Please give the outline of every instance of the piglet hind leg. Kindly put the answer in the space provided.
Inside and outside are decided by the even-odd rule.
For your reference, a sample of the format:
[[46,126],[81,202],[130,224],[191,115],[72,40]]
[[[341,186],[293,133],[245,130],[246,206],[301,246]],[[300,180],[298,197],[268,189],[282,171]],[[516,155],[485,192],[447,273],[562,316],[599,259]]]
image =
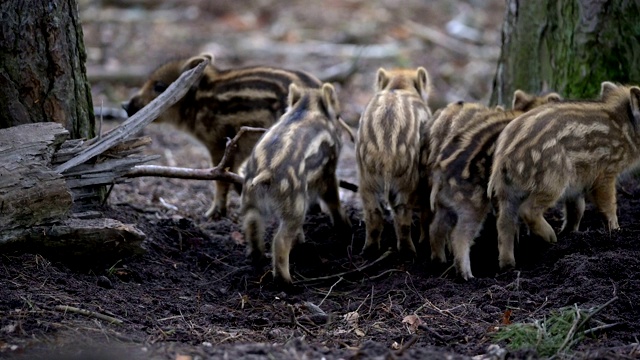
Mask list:
[[302,232],[302,228],[304,217],[294,216],[283,216],[279,228],[274,237],[272,245],[273,276],[275,284],[288,286],[292,284],[292,279],[290,273],[290,265],[289,258],[291,250],[295,242],[300,240],[299,237]]
[[591,191],[594,204],[604,216],[610,231],[620,229],[616,212],[617,210],[616,195],[616,177],[607,177],[596,182]]
[[364,218],[366,230],[366,240],[361,254],[365,257],[370,258],[374,258],[380,253],[380,244],[382,233],[384,226],[384,218],[381,210],[375,200],[374,196],[362,193]]
[[455,218],[454,214],[447,208],[436,204],[435,214],[429,228],[429,240],[431,251],[431,260],[442,264],[446,262],[446,248],[445,246],[449,238]]
[[213,202],[211,206],[204,215],[208,218],[216,220],[226,216],[227,214],[227,206],[226,208],[227,201],[230,185],[228,182],[220,181],[215,181],[215,193],[213,198]]
[[532,194],[524,201],[520,207],[519,213],[523,220],[527,225],[532,233],[540,237],[545,241],[552,244],[557,242],[557,237],[553,229],[543,216],[544,212],[555,204],[555,198],[552,196],[548,196],[545,194]]
[[340,204],[338,184],[336,177],[330,177],[330,178],[325,185],[325,191],[320,195],[329,210],[336,232],[350,236],[351,234],[351,223]]
[[518,232],[518,211],[519,203],[510,199],[499,200],[499,211],[497,221],[499,260],[499,265],[502,270],[515,267],[516,263],[514,253],[514,242]]
[[417,254],[411,236],[412,211],[411,211],[409,206],[403,204],[394,207],[394,224],[397,240],[397,249],[403,257],[411,258],[415,258]]
[[473,278],[470,261],[470,250],[474,240],[480,232],[487,213],[486,209],[466,209],[462,211],[458,211],[458,220],[451,233],[451,246],[454,257],[454,261],[458,274],[462,279],[467,280]]
[[560,233],[563,235],[567,234],[571,232],[578,232],[579,226],[584,213],[585,207],[585,199],[583,194],[579,194],[565,199],[564,204],[564,219],[562,227]]
[[243,203],[243,231],[248,244],[247,255],[252,261],[254,265],[260,264],[264,258],[265,249],[264,240],[264,236],[265,228],[263,220],[263,215],[258,208]]
[[425,205],[421,204],[419,210],[420,211],[419,218],[420,223],[419,225],[420,229],[420,233],[419,244],[421,244],[430,237],[430,224],[432,223],[434,216],[433,212],[430,208],[429,204]]

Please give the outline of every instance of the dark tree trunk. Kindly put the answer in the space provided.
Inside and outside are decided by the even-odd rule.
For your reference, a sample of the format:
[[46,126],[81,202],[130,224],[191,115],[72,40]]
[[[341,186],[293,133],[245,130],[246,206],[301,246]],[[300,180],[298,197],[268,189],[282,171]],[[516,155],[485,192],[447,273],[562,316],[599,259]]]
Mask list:
[[531,92],[556,91],[566,98],[594,98],[599,92],[601,82],[606,80],[623,83],[640,84],[640,2],[636,0],[507,0],[507,8],[503,28],[502,51],[497,70],[491,100],[491,104],[509,104],[516,88]]
[[0,129],[22,124],[53,121],[61,124],[69,131],[72,138],[91,137],[94,132],[94,118],[90,88],[86,76],[85,63],[86,57],[81,26],[78,17],[76,0],[1,0],[0,8]]

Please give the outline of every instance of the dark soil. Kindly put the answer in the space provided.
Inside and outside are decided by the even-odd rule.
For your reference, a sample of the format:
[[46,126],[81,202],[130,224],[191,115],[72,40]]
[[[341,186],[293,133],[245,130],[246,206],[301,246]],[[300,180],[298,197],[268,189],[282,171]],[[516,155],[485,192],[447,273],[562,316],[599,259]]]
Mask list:
[[[554,309],[575,305],[586,310],[615,300],[594,316],[590,325],[617,324],[585,338],[575,349],[577,357],[614,358],[638,356],[637,331],[640,326],[640,253],[637,241],[640,229],[635,220],[640,214],[640,187],[636,181],[627,181],[619,195],[620,231],[606,232],[596,211],[588,208],[581,233],[561,238],[556,246],[522,235],[516,252],[517,270],[497,272],[495,230],[489,225],[472,250],[473,280],[464,283],[456,278],[455,272],[431,265],[425,252],[413,263],[403,262],[393,254],[372,265],[358,255],[365,237],[359,210],[350,205],[349,214],[354,225],[352,237],[334,233],[327,215],[309,216],[305,227],[307,242],[296,246],[290,255],[297,291],[286,293],[271,283],[269,264],[256,270],[249,265],[238,223],[228,219],[207,223],[121,203],[106,210],[106,215],[137,226],[149,236],[144,243],[146,254],[112,263],[103,263],[97,258],[91,268],[70,268],[68,264],[48,260],[45,254],[11,253],[2,255],[0,298],[0,355],[21,358],[49,358],[60,351],[62,358],[86,358],[100,354],[106,359],[129,358],[179,359],[178,355],[235,358],[436,358],[473,356],[486,353],[492,335],[502,324],[509,309],[511,322],[527,322],[545,317]],[[55,308],[63,304],[122,319],[121,325]],[[416,314],[423,324],[412,328],[404,317]],[[386,246],[393,247],[392,231],[388,231]]]
[[[213,222],[202,218],[212,199],[211,183],[170,179],[141,178],[115,186],[104,215],[135,225],[147,235],[143,255],[106,260],[106,256],[63,261],[47,253],[13,252],[0,254],[0,358],[33,359],[242,359],[350,359],[469,358],[487,358],[493,335],[506,322],[529,322],[542,319],[553,311],[570,305],[589,310],[615,299],[595,315],[587,326],[613,325],[586,337],[570,354],[578,358],[636,358],[640,356],[637,334],[640,327],[640,224],[640,183],[631,177],[622,182],[618,196],[620,230],[609,233],[594,208],[588,207],[579,233],[561,237],[554,246],[528,236],[523,228],[517,247],[517,269],[498,272],[494,219],[490,219],[470,255],[475,280],[461,282],[451,267],[431,265],[427,249],[423,247],[418,260],[407,263],[392,253],[373,263],[359,256],[365,238],[359,199],[347,190],[340,194],[353,224],[353,234],[335,234],[326,214],[309,215],[304,230],[308,241],[295,247],[291,255],[291,270],[297,286],[288,293],[272,284],[269,263],[255,270],[245,257],[245,247],[237,212],[237,195],[232,198],[229,217]],[[432,75],[440,102],[452,101],[459,89],[482,89],[464,94],[463,99],[485,101],[494,67],[480,67],[481,77],[470,73],[470,64],[481,60],[433,49],[410,48],[401,59],[369,61],[341,92],[346,110],[356,116],[368,99],[375,69],[386,61],[413,66],[425,63]],[[283,36],[292,43],[306,35],[296,26],[303,22],[318,38],[331,38],[317,23],[347,26],[339,1],[328,2],[336,6],[308,10],[298,2],[256,1],[263,7],[274,5],[247,26],[245,10],[229,5],[217,16],[204,12],[198,20],[180,23],[180,29],[204,29],[221,37],[230,33],[254,36],[277,18],[297,20]],[[407,2],[401,13],[391,11],[393,1],[364,2],[350,1],[351,12],[371,17],[371,31],[386,31],[375,40],[391,38],[405,46],[416,41],[392,24],[405,16],[440,28],[461,9],[449,1]],[[100,44],[100,32],[118,38],[107,21],[102,29],[89,22],[84,24],[90,64],[143,63],[142,52],[156,54],[171,47],[165,41],[145,49],[135,47],[159,30],[147,24],[137,25],[129,47],[121,51]],[[205,150],[193,140],[170,128],[153,125],[144,130],[154,141],[146,152],[164,155],[157,163],[196,167],[209,166]],[[460,4],[474,8],[484,30],[497,36],[502,15],[501,0],[482,7],[473,1]],[[105,97],[111,104],[123,100],[131,89],[111,84],[94,83],[94,101]],[[357,183],[353,158],[353,145],[347,145],[341,158],[340,177]],[[509,351],[510,358],[538,357],[534,350]],[[290,59],[265,56],[263,62],[296,66]],[[391,226],[387,226],[383,248],[393,247],[395,242]],[[257,63],[238,54],[236,59],[222,57],[222,63]],[[202,44],[177,42],[179,51],[193,50]],[[162,34],[167,37],[182,33],[163,23]],[[558,211],[547,214],[556,230],[560,225]],[[64,306],[89,310],[89,316],[68,310]],[[103,314],[123,322],[118,324],[95,317]],[[315,59],[304,65],[319,66],[328,59]],[[379,4],[387,5],[387,17],[376,8]],[[275,223],[271,223],[266,240],[270,242]],[[113,54],[91,56],[98,50]]]

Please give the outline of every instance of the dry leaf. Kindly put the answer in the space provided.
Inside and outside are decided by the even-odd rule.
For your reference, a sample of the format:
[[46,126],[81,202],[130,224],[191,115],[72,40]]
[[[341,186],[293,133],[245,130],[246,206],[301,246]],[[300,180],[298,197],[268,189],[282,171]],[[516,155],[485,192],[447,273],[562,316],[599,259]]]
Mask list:
[[235,243],[239,245],[243,245],[245,244],[245,240],[243,234],[237,231],[233,231],[231,234],[231,238],[233,239]]
[[509,309],[505,311],[502,318],[501,324],[506,325],[507,325],[511,324],[510,315],[511,317],[512,311],[513,310]]
[[160,197],[159,200],[162,206],[170,210],[176,211],[180,210],[175,205],[171,204],[165,200],[163,199],[165,198]]
[[355,328],[357,327],[359,315],[358,312],[354,311],[346,314],[344,316],[345,321],[352,327]]
[[180,354],[176,355],[176,359],[174,360],[192,360],[192,357],[188,355],[178,355]]
[[410,314],[412,315],[407,315],[402,321],[402,323],[407,323],[409,329],[413,334],[417,329],[422,323],[422,320],[416,315],[414,314]]
[[391,346],[393,350],[398,350],[402,347],[401,346],[398,342],[394,341]]
[[364,331],[358,328],[356,329],[354,330],[356,331],[354,331],[356,335],[360,337],[364,337],[365,335]]

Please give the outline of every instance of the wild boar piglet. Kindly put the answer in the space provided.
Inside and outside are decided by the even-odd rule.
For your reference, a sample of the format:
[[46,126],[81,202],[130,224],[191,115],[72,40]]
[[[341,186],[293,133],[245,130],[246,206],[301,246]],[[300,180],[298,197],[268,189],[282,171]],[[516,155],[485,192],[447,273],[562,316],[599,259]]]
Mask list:
[[547,103],[560,101],[560,96],[554,92],[543,96],[536,96],[517,90],[514,94],[512,110],[505,110],[501,107],[490,108],[483,105],[472,103],[457,103],[449,105],[434,121],[433,129],[448,129],[431,138],[433,146],[431,156],[435,158],[431,169],[432,185],[430,200],[430,206],[435,215],[430,227],[431,258],[440,262],[446,262],[445,243],[451,249],[458,275],[467,280],[473,277],[470,261],[470,249],[482,228],[484,222],[491,209],[491,204],[487,196],[487,186],[497,137],[509,122],[531,109]]
[[392,213],[397,241],[397,249],[404,254],[415,256],[416,250],[411,238],[412,213],[417,205],[421,138],[421,131],[431,119],[431,112],[427,103],[430,91],[429,75],[423,67],[415,69],[403,69],[388,71],[382,68],[378,70],[375,89],[376,93],[369,102],[360,120],[356,141],[356,157],[360,184],[359,191],[362,199],[366,230],[366,241],[362,252],[369,256],[378,252],[384,223],[384,214],[388,211]]
[[273,275],[276,282],[287,284],[292,283],[289,267],[289,255],[294,243],[304,241],[303,224],[307,208],[311,201],[318,199],[325,203],[329,211],[336,230],[350,232],[350,222],[340,204],[336,167],[342,144],[340,131],[350,129],[338,116],[340,109],[335,89],[331,84],[325,84],[319,89],[303,89],[292,83],[289,89],[288,110],[274,126],[269,129],[257,143],[246,164],[246,174],[241,201],[244,233],[248,243],[248,255],[256,262],[263,258],[265,250],[264,242],[265,220],[272,212],[281,221],[272,242]]
[[619,174],[637,164],[640,159],[640,88],[636,86],[623,86],[603,81],[599,99],[590,101],[565,101],[540,107],[524,114],[508,124],[498,138],[487,194],[498,201],[498,225],[499,263],[501,268],[515,266],[514,249],[514,238],[517,234],[519,218],[525,222],[532,233],[554,244],[557,240],[554,230],[542,215],[562,198],[568,199],[564,227],[577,229],[584,210],[584,199],[582,194],[586,193],[604,216],[609,229],[614,230],[619,228],[616,212],[616,179]]
[[[228,139],[234,137],[242,126],[269,128],[284,113],[289,85],[293,83],[301,87],[319,88],[322,84],[317,78],[305,72],[262,66],[228,69],[219,69],[213,65],[213,55],[203,54],[189,59],[180,59],[168,62],[154,70],[139,91],[129,101],[122,104],[129,116],[133,115],[163,92],[184,72],[194,67],[204,58],[209,58],[210,63],[199,82],[191,88],[184,97],[158,117],[156,122],[169,123],[199,140],[208,149],[213,165],[217,165],[222,158]],[[228,182],[216,181],[213,202],[205,215],[211,219],[226,215],[228,194],[230,186]],[[237,172],[240,164],[249,156],[260,134],[245,134],[240,140],[231,160],[231,171]]]

